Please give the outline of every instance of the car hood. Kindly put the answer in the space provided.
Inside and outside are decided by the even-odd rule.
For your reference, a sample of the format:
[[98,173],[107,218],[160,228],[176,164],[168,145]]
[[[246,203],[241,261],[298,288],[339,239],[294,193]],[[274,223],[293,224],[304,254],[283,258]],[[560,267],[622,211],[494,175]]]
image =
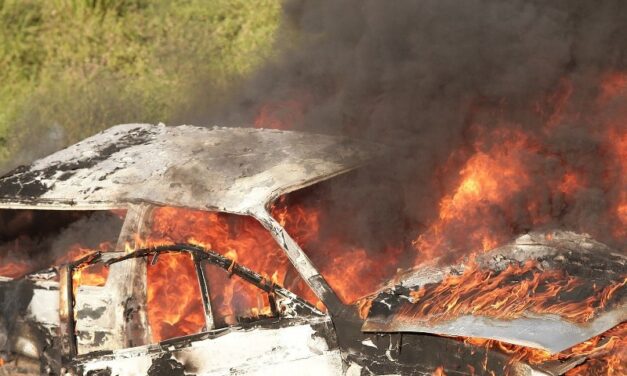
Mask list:
[[[455,265],[439,265],[435,262],[415,269],[398,276],[361,305],[369,307],[362,330],[366,332],[416,332],[440,335],[491,339],[557,353],[607,331],[627,319],[626,257],[587,236],[570,232],[560,232],[532,233],[521,236],[511,243]],[[564,287],[553,296],[525,306],[525,298],[541,296],[556,285]],[[528,289],[526,294],[512,299],[512,294],[535,282],[537,286]],[[490,298],[490,294],[498,291],[507,292],[508,296]],[[494,280],[506,273],[497,286]],[[474,279],[473,273],[478,274],[478,280]],[[475,286],[469,286],[474,280]]]

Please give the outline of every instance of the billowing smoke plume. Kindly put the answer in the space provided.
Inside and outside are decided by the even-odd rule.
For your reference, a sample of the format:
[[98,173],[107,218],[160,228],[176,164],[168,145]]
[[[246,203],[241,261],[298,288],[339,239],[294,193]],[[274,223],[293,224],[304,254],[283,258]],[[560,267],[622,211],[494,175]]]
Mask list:
[[[283,30],[277,40],[275,58],[247,81],[226,106],[213,96],[192,115],[184,116],[186,122],[218,124],[242,124],[344,135],[387,144],[392,151],[388,158],[333,184],[328,184],[298,202],[324,200],[327,204],[329,232],[379,251],[390,238],[419,253],[435,251],[440,256],[508,239],[535,228],[560,228],[586,232],[620,250],[626,249],[627,208],[625,166],[627,119],[627,42],[627,3],[620,1],[425,0],[355,1],[290,1],[285,4]],[[473,195],[476,202],[459,218],[442,212],[463,206],[460,200]],[[487,182],[473,175],[478,168],[497,168]],[[485,231],[491,236],[472,239],[474,231]],[[508,198],[496,197],[490,189],[503,191]],[[444,243],[434,237],[446,234]],[[333,229],[344,222],[341,231]]]

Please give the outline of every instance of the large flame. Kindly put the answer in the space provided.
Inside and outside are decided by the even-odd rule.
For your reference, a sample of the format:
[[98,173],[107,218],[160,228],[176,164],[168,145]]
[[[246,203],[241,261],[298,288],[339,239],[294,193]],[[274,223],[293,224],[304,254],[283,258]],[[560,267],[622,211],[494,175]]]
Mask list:
[[[576,87],[567,79],[563,79],[554,92],[538,100],[528,112],[542,123],[532,128],[517,124],[509,118],[505,108],[475,106],[469,115],[468,144],[451,154],[448,163],[438,167],[435,177],[445,189],[439,203],[437,216],[423,229],[408,229],[417,233],[412,243],[414,266],[439,258],[444,262],[457,262],[463,257],[488,250],[529,230],[563,226],[578,232],[586,232],[601,240],[610,240],[623,252],[627,227],[627,73],[613,72],[602,76],[596,102],[591,104],[594,113],[581,113],[575,105]],[[617,290],[625,287],[626,278],[603,286],[592,286],[592,296],[582,300],[568,300],[568,293],[582,287],[582,281],[564,271],[544,270],[533,262],[521,265],[512,265],[500,273],[480,269],[471,263],[462,275],[449,277],[442,284],[424,287],[412,294],[426,312],[444,319],[461,314],[480,314],[503,318],[517,317],[526,312],[554,313],[576,322],[588,321],[609,302]],[[402,246],[390,244],[385,251],[360,248],[321,232],[319,224],[326,220],[323,208],[303,207],[290,203],[284,208],[279,201],[273,213],[305,250],[321,272],[344,301],[351,301],[373,290],[406,256]],[[621,325],[613,330],[569,350],[568,356],[594,355],[594,359],[572,370],[569,374],[624,374],[625,352],[625,325]],[[554,143],[569,131],[569,123],[589,124],[588,135],[594,142],[593,157],[589,161],[576,144],[556,147]],[[547,360],[548,356],[526,348],[497,344],[516,358],[529,361]],[[577,205],[591,195],[603,195],[604,203],[597,207],[593,219],[577,213]],[[290,129],[292,125],[281,121],[281,116],[268,117],[268,107],[263,107],[256,122],[267,127]],[[305,118],[306,106],[296,106],[291,103],[284,110],[290,113],[301,111],[295,119]],[[362,311],[368,311],[368,300],[362,300]],[[603,166],[603,174],[598,174],[598,162]],[[574,152],[583,158],[569,158]],[[598,161],[591,169],[590,161]]]
[[148,321],[150,325],[153,342],[199,332],[205,327],[204,312],[199,285],[196,277],[195,266],[190,256],[186,254],[167,253],[159,255],[158,260],[155,264],[147,267],[147,293]]
[[[294,271],[289,261],[268,232],[254,218],[169,207],[163,207],[153,210],[150,232],[142,242],[142,246],[167,243],[188,242],[198,244],[220,253],[265,276],[276,283],[287,286],[303,297],[316,301],[314,296]],[[198,332],[205,325],[195,267],[188,256],[161,255],[157,263],[148,266],[148,316],[154,340]],[[269,303],[259,289],[237,277],[230,278],[225,272],[208,266],[206,272],[211,298],[213,313],[218,324],[234,324],[238,317],[253,317],[270,312]]]
[[[514,215],[508,208],[510,198],[528,187],[530,172],[526,170],[525,159],[538,151],[533,139],[521,131],[504,129],[492,132],[491,146],[476,145],[477,151],[468,160],[459,173],[461,179],[454,191],[440,200],[440,210],[438,219],[413,242],[417,251],[417,263],[428,260],[446,253],[452,248],[462,244],[472,250],[487,250],[508,239],[513,235],[507,219]],[[537,203],[531,202],[527,206],[532,210],[537,207]]]
[[[595,114],[582,114],[572,108],[571,101],[576,89],[566,78],[554,93],[538,101],[531,111],[544,122],[533,131],[512,123],[502,111],[492,113],[502,127],[487,126],[480,120],[472,120],[468,130],[470,143],[450,155],[449,162],[439,167],[436,175],[446,182],[437,213],[425,229],[407,229],[413,241],[409,258],[405,247],[394,243],[375,250],[324,234],[320,224],[326,219],[324,208],[280,200],[273,205],[272,213],[302,247],[343,301],[351,302],[375,290],[378,284],[396,273],[401,259],[412,259],[414,265],[435,259],[457,257],[487,250],[527,230],[561,223],[562,209],[577,203],[582,195],[602,194],[608,204],[597,211],[598,217],[591,221],[569,222],[574,230],[613,240],[622,245],[627,234],[627,107],[624,100],[627,96],[627,73],[616,72],[605,75],[600,85]],[[413,293],[415,301],[423,303],[425,312],[444,318],[462,314],[480,314],[503,318],[517,317],[524,312],[554,313],[577,322],[589,321],[627,280],[608,286],[594,286],[594,295],[582,301],[555,300],[556,295],[579,288],[581,281],[561,271],[541,270],[533,261],[523,265],[512,265],[500,273],[482,270],[471,264],[462,275],[450,277],[437,286],[427,286]],[[181,242],[197,243],[221,253],[283,285],[312,302],[317,300],[298,275],[268,232],[253,218],[175,208],[158,208],[153,213],[151,228],[141,245]],[[148,317],[154,340],[198,332],[205,326],[194,262],[184,255],[164,254],[148,270]],[[535,363],[549,359],[585,355],[594,357],[568,374],[625,374],[625,324],[560,354],[552,356],[531,349],[469,338],[470,343],[494,347],[511,354],[513,358]],[[208,276],[214,315],[228,325],[241,316],[255,316],[268,312],[268,303],[255,287],[208,269]],[[590,122],[589,136],[598,142],[599,148],[591,151],[603,161],[604,173],[599,175],[566,158],[569,151],[555,148],[550,145],[553,136],[568,131],[568,122]],[[255,127],[287,129],[302,121],[308,105],[298,99],[262,106]],[[76,284],[103,285],[107,270],[78,269],[74,276]],[[15,277],[29,269],[28,262],[13,261],[0,265],[0,275]],[[79,258],[89,251],[77,246],[59,263]],[[587,192],[593,182],[602,188],[602,192]]]

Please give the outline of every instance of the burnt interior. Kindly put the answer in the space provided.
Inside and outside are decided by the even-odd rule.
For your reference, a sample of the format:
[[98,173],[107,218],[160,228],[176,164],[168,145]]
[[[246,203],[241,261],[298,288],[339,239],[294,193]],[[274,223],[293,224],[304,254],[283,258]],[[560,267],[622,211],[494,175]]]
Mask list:
[[20,269],[21,273],[6,276],[13,277],[18,277],[22,274],[42,269],[69,260],[65,257],[72,247],[78,245],[82,247],[96,250],[108,243],[115,246],[123,221],[124,212],[98,211],[35,210],[14,209],[0,209],[0,266],[18,262],[25,266]]

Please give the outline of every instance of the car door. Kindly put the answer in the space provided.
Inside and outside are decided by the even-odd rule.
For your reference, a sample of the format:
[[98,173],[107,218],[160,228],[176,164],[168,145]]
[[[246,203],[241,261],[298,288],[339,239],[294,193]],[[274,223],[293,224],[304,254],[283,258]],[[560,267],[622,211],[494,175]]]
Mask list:
[[[73,363],[74,373],[93,375],[218,375],[235,374],[242,375],[281,374],[295,371],[300,374],[333,375],[341,374],[343,365],[330,317],[289,291],[278,286],[269,291],[274,284],[263,277],[245,268],[250,274],[241,275],[205,260],[199,260],[189,254],[164,252],[144,257],[147,274],[147,289],[148,343],[141,346],[113,350],[104,354],[97,351],[77,356]],[[150,284],[157,281],[150,275],[172,261],[174,257],[179,264],[186,262],[194,266],[191,274],[172,282],[159,279],[157,283],[166,282],[155,289]],[[183,304],[173,305],[168,313],[168,302],[161,299],[169,293],[159,294],[159,290],[174,286],[178,294],[194,294]],[[167,315],[175,311],[193,318],[176,328],[169,326]],[[165,276],[175,279],[181,275],[164,272]],[[157,308],[152,309],[151,304],[160,304]],[[188,307],[181,310],[181,305]]]

